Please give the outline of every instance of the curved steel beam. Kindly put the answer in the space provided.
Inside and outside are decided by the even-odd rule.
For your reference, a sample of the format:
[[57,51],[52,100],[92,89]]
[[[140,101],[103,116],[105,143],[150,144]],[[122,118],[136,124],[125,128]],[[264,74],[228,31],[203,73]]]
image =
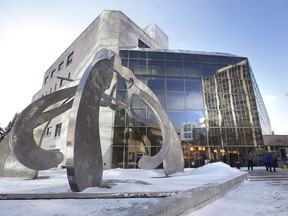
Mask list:
[[16,158],[25,166],[31,169],[38,170],[44,170],[49,169],[55,167],[62,162],[63,158],[63,154],[60,152],[55,152],[47,151],[38,146],[34,138],[33,130],[40,125],[48,121],[71,108],[72,102],[71,100],[67,103],[59,107],[46,111],[45,110],[50,106],[55,103],[68,98],[72,98],[74,96],[77,86],[57,91],[38,99],[32,103],[21,112],[16,121],[12,129],[9,143],[11,151],[15,154]]
[[9,137],[12,135],[9,133],[0,143],[0,171],[0,177],[13,177],[22,178],[33,179],[37,177],[38,173],[38,171],[30,169],[21,164],[10,149],[9,144]]
[[100,186],[103,169],[103,162],[100,142],[99,125],[99,110],[100,108],[102,95],[105,90],[109,88],[113,77],[113,55],[102,55],[99,51],[94,60],[86,70],[78,86],[70,113],[67,137],[67,156],[66,163],[68,180],[72,191],[78,192],[90,187]]

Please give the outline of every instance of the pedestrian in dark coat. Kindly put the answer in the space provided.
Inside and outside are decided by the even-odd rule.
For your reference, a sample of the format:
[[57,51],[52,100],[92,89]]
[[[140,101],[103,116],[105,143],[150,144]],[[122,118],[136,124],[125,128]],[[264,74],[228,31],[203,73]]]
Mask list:
[[[269,153],[266,153],[265,160],[268,165],[268,166],[270,170],[270,172],[272,172],[272,168],[273,166],[273,171],[276,172],[276,167],[277,161],[276,159],[271,152],[267,152]],[[268,172],[267,168],[266,169]]]
[[247,160],[248,165],[248,169],[249,171],[251,167],[251,170],[253,170],[253,166],[254,156],[251,151],[249,151],[246,158]]

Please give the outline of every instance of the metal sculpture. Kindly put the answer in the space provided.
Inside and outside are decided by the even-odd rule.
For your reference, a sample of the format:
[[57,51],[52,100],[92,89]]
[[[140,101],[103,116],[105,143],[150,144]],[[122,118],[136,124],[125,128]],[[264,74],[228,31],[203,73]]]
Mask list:
[[[67,136],[67,151],[66,160],[68,180],[72,191],[81,191],[89,187],[100,186],[102,177],[103,167],[99,130],[99,110],[100,106],[108,106],[114,110],[125,109],[128,114],[133,117],[131,109],[131,99],[134,94],[141,99],[154,113],[162,132],[163,138],[163,145],[160,151],[154,157],[144,155],[140,160],[138,166],[143,169],[152,169],[158,167],[163,161],[164,171],[166,175],[184,171],[184,162],[182,148],[177,134],[168,117],[154,93],[146,85],[136,78],[132,71],[127,68],[122,66],[120,57],[112,51],[101,49],[95,56],[94,60],[86,70],[78,85],[64,89],[58,91],[43,97],[37,100],[27,107],[19,116],[11,132],[9,145],[16,158],[25,166],[34,170],[39,170],[48,169],[56,166],[62,162],[64,156],[59,152],[48,152],[41,148],[35,141],[33,130],[41,124],[45,130],[51,119],[71,108],[70,112]],[[127,97],[122,101],[113,98],[114,87],[110,95],[108,95],[104,92],[111,86],[112,77],[115,72],[125,79],[127,84]],[[2,171],[5,170],[4,162],[1,161]],[[51,104],[54,104],[51,109]]]
[[113,75],[113,56],[108,56],[104,60],[100,56],[93,61],[85,72],[78,86],[70,113],[67,137],[67,153],[66,158],[67,173],[70,186],[73,191],[81,191],[89,187],[101,186],[100,185],[102,177],[103,167],[99,128],[99,111],[102,95],[106,89],[110,87]]
[[163,166],[165,174],[168,175],[179,172],[182,172],[184,168],[184,162],[183,153],[180,141],[178,136],[167,115],[161,105],[156,96],[151,89],[142,82],[136,78],[132,71],[127,68],[122,66],[120,57],[116,55],[115,59],[114,68],[115,72],[125,79],[129,88],[127,88],[127,97],[124,101],[125,106],[128,114],[133,117],[129,109],[130,109],[131,99],[133,95],[138,96],[154,113],[158,123],[162,132],[163,141],[163,145],[160,151],[156,155],[151,157],[146,155],[142,156],[138,163],[138,166],[143,169],[153,169],[159,166],[163,161]]

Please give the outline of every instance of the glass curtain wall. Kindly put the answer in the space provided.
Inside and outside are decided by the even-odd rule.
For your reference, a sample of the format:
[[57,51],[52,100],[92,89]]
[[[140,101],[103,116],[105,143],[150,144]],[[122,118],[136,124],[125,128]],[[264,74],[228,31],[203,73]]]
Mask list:
[[[139,80],[146,84],[155,94],[176,130],[182,143],[186,167],[197,167],[203,165],[209,161],[220,161],[225,154],[231,166],[235,166],[238,161],[243,165],[248,150],[252,151],[258,156],[263,144],[259,113],[257,109],[256,98],[260,95],[255,95],[254,90],[255,80],[251,79],[251,72],[247,59],[230,55],[211,54],[150,51],[146,50],[120,50],[123,66],[130,68]],[[143,154],[153,156],[161,149],[163,139],[161,131],[152,111],[136,96],[132,98],[132,117],[123,110],[116,112],[115,119],[113,150],[113,167],[136,168],[138,160]],[[118,80],[117,99],[122,101],[125,97],[127,86],[119,76]]]

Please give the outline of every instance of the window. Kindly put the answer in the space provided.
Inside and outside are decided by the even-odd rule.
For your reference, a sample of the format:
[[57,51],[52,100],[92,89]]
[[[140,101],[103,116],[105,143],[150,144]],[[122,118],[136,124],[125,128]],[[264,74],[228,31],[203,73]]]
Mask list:
[[174,61],[176,62],[171,61],[167,61],[166,66],[166,73],[167,75],[182,76],[183,72],[182,67],[182,62],[178,62]]
[[46,136],[50,136],[52,132],[52,127],[48,127],[46,131]]
[[135,60],[130,60],[129,67],[135,74],[147,74],[146,65],[146,60],[142,60],[134,59]]
[[165,78],[162,76],[152,77],[154,76],[148,76],[148,82],[147,84],[150,89],[154,91],[164,91],[165,89]]
[[63,61],[59,64],[58,71],[59,71],[63,69],[64,67],[64,61]]
[[130,56],[129,54],[130,58],[131,59],[146,59],[147,53],[148,52],[140,51],[130,51]]
[[166,60],[177,61],[182,61],[182,54],[180,53],[171,53],[167,52],[166,55]]
[[185,101],[184,92],[169,92],[171,93],[167,94],[167,108],[170,109],[184,109],[185,107]]
[[184,91],[184,80],[182,78],[174,77],[168,77],[167,80],[167,91]]
[[199,56],[200,58],[200,62],[213,63],[215,63],[215,56],[205,55],[201,55]]
[[67,65],[68,65],[73,61],[73,57],[74,51],[70,53],[67,58]]
[[50,77],[52,78],[54,75],[56,70],[54,69],[51,73]]
[[141,48],[149,48],[149,46],[144,43],[144,42],[139,39],[138,40],[138,47]]
[[202,92],[202,82],[200,78],[186,78],[185,81],[185,90],[187,91],[198,92]]
[[49,76],[47,76],[46,78],[45,76],[44,84],[46,84],[48,80]]
[[197,63],[185,62],[184,63],[184,73],[186,77],[200,77],[201,75],[200,66],[201,65]]
[[202,75],[205,77],[209,77],[215,74],[217,70],[216,65],[212,64],[203,64],[201,65]]
[[60,86],[59,84],[60,88],[63,84],[63,81],[65,80],[61,79],[60,82]]
[[62,123],[56,125],[54,137],[60,136],[61,134]]

